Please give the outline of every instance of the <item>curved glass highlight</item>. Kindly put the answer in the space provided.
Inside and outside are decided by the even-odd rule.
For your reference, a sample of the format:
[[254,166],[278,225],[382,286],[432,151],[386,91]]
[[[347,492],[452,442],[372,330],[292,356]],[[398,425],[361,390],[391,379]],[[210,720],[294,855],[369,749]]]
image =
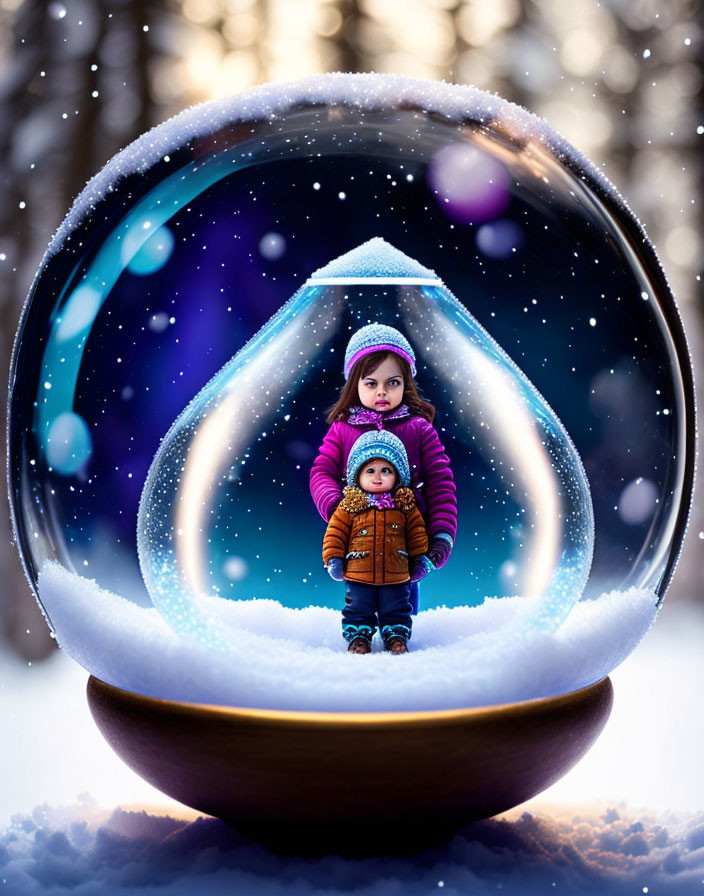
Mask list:
[[[479,604],[487,597],[527,593],[543,603],[538,625],[553,625],[568,609],[565,597],[587,599],[636,585],[663,596],[679,551],[689,504],[694,462],[693,392],[688,357],[676,308],[654,253],[627,209],[568,150],[558,159],[539,134],[515,128],[498,101],[494,118],[468,111],[462,122],[418,109],[362,110],[340,101],[224,125],[175,145],[158,161],[123,177],[97,199],[41,267],[22,317],[13,360],[9,412],[9,470],[12,507],[21,553],[41,603],[41,570],[50,562],[141,605],[160,601],[160,574],[185,600],[168,613],[178,629],[193,595],[205,614],[206,596],[280,600],[290,606],[340,606],[340,593],[319,562],[323,525],[309,496],[307,475],[341,384],[342,348],[355,325],[381,319],[405,331],[419,358],[419,388],[438,409],[437,426],[457,471],[459,534],[449,565],[422,583],[422,608]],[[377,236],[437,274],[437,282],[331,283],[308,275]],[[188,466],[187,540],[168,542],[183,502],[169,476],[178,457],[191,458],[201,443],[205,460]],[[169,461],[152,469],[140,520],[142,568],[137,551],[137,519],[143,487],[158,453]],[[247,384],[231,397],[225,381]]]
[[[142,573],[153,602],[179,633],[195,634],[210,645],[221,641],[224,626],[209,614],[207,598],[216,595],[250,600],[256,595],[298,608],[313,602],[308,583],[275,576],[276,568],[294,565],[289,552],[301,553],[319,566],[320,537],[310,542],[279,503],[261,499],[272,481],[286,491],[286,430],[305,429],[315,424],[310,412],[322,382],[337,381],[349,334],[366,324],[394,322],[414,345],[420,362],[418,382],[437,397],[465,526],[484,516],[481,506],[469,506],[472,477],[488,478],[505,495],[490,518],[494,540],[512,545],[507,592],[534,598],[520,623],[551,631],[557,628],[584,591],[593,555],[594,532],[591,499],[582,463],[562,424],[526,377],[436,276],[402,254],[381,239],[372,239],[314,274],[271,321],[204,387],[173,424],[154,458],[140,503],[138,541]],[[266,583],[233,582],[227,577],[233,552],[271,572]],[[471,540],[465,532],[452,564],[460,571],[453,577],[454,602],[468,603],[460,572],[472,563]]]

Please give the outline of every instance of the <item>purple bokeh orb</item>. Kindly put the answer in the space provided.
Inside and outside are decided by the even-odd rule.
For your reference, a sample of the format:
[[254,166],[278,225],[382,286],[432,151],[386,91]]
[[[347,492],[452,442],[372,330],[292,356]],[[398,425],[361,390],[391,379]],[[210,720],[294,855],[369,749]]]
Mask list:
[[478,224],[495,219],[507,209],[511,200],[508,171],[501,162],[478,147],[466,144],[453,144],[445,147],[435,154],[428,169],[428,181],[435,194],[440,205],[452,220],[465,224]]
[[628,525],[640,525],[651,519],[657,509],[658,501],[658,492],[654,483],[647,478],[639,477],[627,485],[622,491],[617,505],[620,518]]
[[476,244],[479,250],[486,256],[493,259],[500,259],[505,258],[520,250],[524,242],[524,236],[522,228],[516,223],[507,219],[502,219],[482,225],[477,231]]

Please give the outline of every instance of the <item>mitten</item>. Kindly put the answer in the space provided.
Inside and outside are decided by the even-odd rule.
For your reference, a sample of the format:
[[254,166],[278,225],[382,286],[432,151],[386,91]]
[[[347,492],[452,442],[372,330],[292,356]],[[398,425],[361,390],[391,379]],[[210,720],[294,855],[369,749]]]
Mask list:
[[446,563],[451,553],[453,545],[453,539],[448,535],[439,535],[434,538],[428,552],[428,556],[436,569],[442,568]]
[[343,581],[343,560],[339,557],[335,557],[330,559],[326,565],[326,569],[333,580],[338,581]]
[[415,558],[414,559],[410,570],[411,582],[417,582],[424,578],[427,574],[436,568],[427,555],[422,555]]

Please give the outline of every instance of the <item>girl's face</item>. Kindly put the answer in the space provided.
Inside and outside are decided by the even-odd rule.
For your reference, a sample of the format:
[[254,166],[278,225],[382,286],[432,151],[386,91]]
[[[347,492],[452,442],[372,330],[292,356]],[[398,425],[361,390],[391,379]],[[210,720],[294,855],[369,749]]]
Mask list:
[[395,357],[389,356],[376,368],[366,376],[359,379],[358,386],[359,397],[363,406],[380,412],[393,410],[401,403],[404,391],[404,380],[399,362]]
[[396,472],[393,466],[386,460],[377,458],[370,461],[362,466],[358,479],[360,487],[365,491],[373,494],[391,491],[395,484],[396,480]]

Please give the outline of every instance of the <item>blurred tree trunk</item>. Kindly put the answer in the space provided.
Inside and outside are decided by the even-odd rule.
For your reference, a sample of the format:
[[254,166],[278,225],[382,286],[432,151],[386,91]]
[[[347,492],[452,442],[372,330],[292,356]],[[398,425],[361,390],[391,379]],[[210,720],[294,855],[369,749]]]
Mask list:
[[369,70],[369,59],[364,57],[363,49],[362,30],[364,26],[365,15],[360,9],[359,0],[339,0],[337,5],[342,16],[343,22],[337,42],[337,46],[339,65],[339,70],[345,72],[363,72]]
[[[8,372],[12,344],[22,304],[53,232],[84,185],[115,152],[155,124],[159,112],[152,99],[150,66],[163,57],[165,41],[157,42],[152,24],[167,34],[174,17],[166,9],[167,0],[132,1],[98,0],[80,7],[80,17],[69,5],[48,4],[40,0],[26,0],[13,12],[0,12],[0,31],[5,67],[0,80],[0,222],[0,261],[0,367]],[[0,513],[0,572],[4,585],[0,602],[0,629],[15,651],[30,660],[47,656],[55,646],[24,576],[16,549],[10,543],[6,492],[2,490]]]
[[[20,125],[30,121],[42,97],[46,82],[43,73],[51,69],[51,54],[44,3],[29,0],[21,6],[11,32],[13,63],[0,90],[0,156],[4,161],[0,175],[0,250],[5,257],[0,266],[0,368],[7,374],[10,362],[10,356],[20,308],[31,279],[30,271],[42,251],[42,239],[49,234],[38,234],[39,222],[33,221],[31,209],[19,207],[29,194],[28,181],[33,174],[22,154]],[[52,652],[54,644],[32,595],[9,531],[9,510],[6,491],[2,489],[0,503],[0,571],[3,581],[0,618],[5,635],[21,655],[28,659],[40,659]],[[3,470],[6,464],[6,445],[3,439],[2,453]],[[2,402],[3,415],[7,408]]]

